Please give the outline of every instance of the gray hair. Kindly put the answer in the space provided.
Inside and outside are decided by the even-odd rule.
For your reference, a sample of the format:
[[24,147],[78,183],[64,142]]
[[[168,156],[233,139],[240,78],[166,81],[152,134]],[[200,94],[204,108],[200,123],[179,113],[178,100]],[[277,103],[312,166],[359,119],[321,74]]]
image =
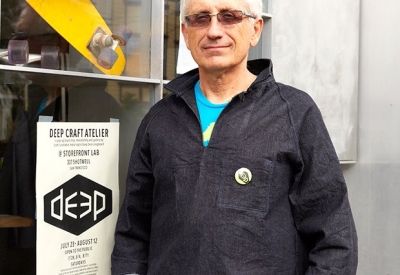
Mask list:
[[[262,0],[244,0],[248,9],[248,11],[245,11],[255,16],[257,17],[255,18],[260,18],[262,14],[262,7],[263,5]],[[194,1],[192,0],[181,0],[180,3],[180,13],[181,21],[185,23],[185,16],[187,15],[188,5],[190,1]]]

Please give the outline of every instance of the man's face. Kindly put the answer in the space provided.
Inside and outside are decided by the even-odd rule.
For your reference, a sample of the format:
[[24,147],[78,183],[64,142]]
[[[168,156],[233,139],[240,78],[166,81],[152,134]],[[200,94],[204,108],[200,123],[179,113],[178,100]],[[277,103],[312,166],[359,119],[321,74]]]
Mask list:
[[[194,59],[201,69],[209,71],[218,71],[232,69],[239,65],[246,64],[249,48],[256,45],[260,36],[263,24],[262,19],[258,19],[252,20],[245,15],[240,23],[229,25],[224,25],[217,20],[217,16],[212,16],[211,21],[208,25],[199,27],[182,24],[182,31],[186,44]],[[229,10],[239,10],[249,13],[244,0],[189,0],[188,11],[186,15],[202,13],[215,14]]]

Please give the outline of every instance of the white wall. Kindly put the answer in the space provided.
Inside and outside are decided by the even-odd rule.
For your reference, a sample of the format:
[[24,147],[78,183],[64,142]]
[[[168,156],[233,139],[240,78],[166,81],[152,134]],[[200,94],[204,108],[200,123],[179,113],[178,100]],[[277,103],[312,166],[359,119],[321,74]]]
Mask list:
[[[357,85],[358,96],[355,110],[358,110],[357,137],[357,160],[355,164],[342,165],[348,188],[359,239],[359,265],[357,274],[366,275],[393,275],[400,274],[400,118],[400,37],[398,29],[400,22],[400,1],[394,0],[378,1],[374,0],[346,1],[306,0],[297,2],[289,0],[274,0],[273,23],[272,55],[276,79],[307,90],[313,96],[314,90],[327,91],[325,99],[329,102],[332,89],[346,89],[351,92]],[[354,65],[354,49],[356,40],[360,41],[356,50],[359,57],[359,66]],[[333,101],[329,110],[322,109],[329,116],[339,109]],[[317,103],[322,103],[323,108],[329,107],[316,94]],[[360,18],[358,32],[354,32],[357,18]],[[340,81],[330,83],[335,73]],[[352,78],[358,79],[358,85],[354,84]],[[356,67],[358,72],[351,71]],[[344,128],[347,122],[344,118]]]
[[321,0],[304,0],[300,1],[286,0],[273,0],[272,35],[272,58],[274,65],[275,76],[278,81],[294,86],[305,91],[310,94],[319,106],[338,155],[341,161],[352,161],[356,159],[357,113],[358,72],[359,56],[359,15],[360,9],[359,0],[337,0],[333,1]]
[[357,274],[366,275],[393,275],[400,274],[400,128],[400,38],[398,28],[400,21],[400,1],[396,0],[377,1],[373,0],[362,0],[361,5],[360,62],[358,145],[358,160],[355,165],[343,166],[349,190],[351,202],[359,236],[359,266]]

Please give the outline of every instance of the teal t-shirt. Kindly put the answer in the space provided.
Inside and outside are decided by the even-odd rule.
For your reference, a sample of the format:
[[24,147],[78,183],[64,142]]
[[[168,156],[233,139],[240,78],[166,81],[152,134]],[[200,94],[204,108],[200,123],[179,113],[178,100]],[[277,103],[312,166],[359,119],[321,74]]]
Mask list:
[[195,90],[196,103],[199,111],[201,127],[202,131],[203,139],[203,144],[205,147],[208,146],[209,141],[216,121],[221,113],[228,103],[218,104],[213,104],[205,97],[201,91],[200,86],[200,82],[198,81],[195,86],[194,90]]

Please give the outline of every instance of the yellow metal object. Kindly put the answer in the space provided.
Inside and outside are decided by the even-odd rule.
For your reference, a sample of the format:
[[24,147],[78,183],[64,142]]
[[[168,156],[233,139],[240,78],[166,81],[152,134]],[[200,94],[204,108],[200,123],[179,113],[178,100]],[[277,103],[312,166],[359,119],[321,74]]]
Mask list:
[[88,46],[92,41],[97,29],[100,29],[108,35],[113,35],[108,26],[93,4],[88,0],[25,0],[43,19],[78,51],[103,73],[111,75],[121,75],[124,69],[126,61],[121,48],[118,44],[115,49],[118,57],[114,65],[109,69],[105,68],[99,64],[96,54],[91,51]]

